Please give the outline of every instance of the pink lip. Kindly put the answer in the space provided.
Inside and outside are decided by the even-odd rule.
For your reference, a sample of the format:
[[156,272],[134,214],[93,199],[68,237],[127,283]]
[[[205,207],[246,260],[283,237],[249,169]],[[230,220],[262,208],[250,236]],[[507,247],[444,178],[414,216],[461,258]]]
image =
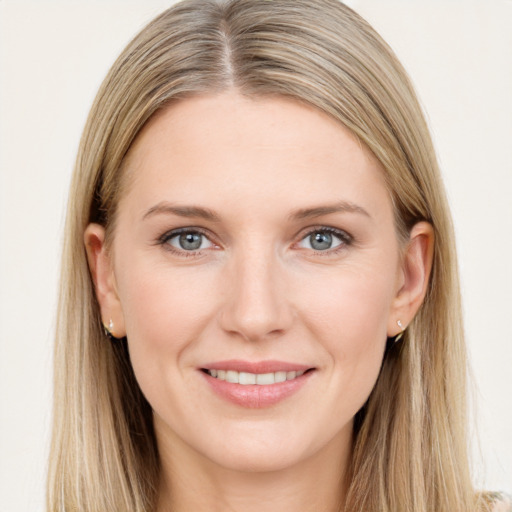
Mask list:
[[[201,374],[213,391],[221,397],[236,405],[248,408],[262,408],[272,406],[298,392],[307,382],[314,372],[308,372],[292,380],[268,385],[243,385],[229,382],[215,378],[202,370]],[[230,370],[253,373],[271,373],[279,371],[306,371],[312,367],[278,361],[263,361],[255,363],[232,360],[212,363],[204,366],[205,369]]]
[[269,360],[257,362],[251,362],[240,360],[224,360],[205,364],[202,368],[206,369],[225,370],[231,370],[239,372],[258,373],[256,374],[268,373],[272,373],[280,371],[305,371],[311,368],[310,366],[275,360]]

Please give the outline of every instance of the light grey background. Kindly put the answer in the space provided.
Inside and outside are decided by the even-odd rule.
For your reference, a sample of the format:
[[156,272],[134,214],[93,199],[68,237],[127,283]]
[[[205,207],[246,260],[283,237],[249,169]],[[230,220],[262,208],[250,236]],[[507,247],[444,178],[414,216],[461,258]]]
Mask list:
[[[79,137],[95,92],[113,60],[136,31],[172,2],[160,0],[86,1],[42,1],[0,0],[0,414],[0,512],[42,511],[44,507],[44,481],[51,409],[51,361],[60,247],[66,195]],[[453,210],[458,239],[467,332],[474,371],[478,407],[471,424],[479,424],[481,443],[474,442],[476,486],[512,492],[512,74],[512,0],[353,0],[348,3],[369,20],[391,44],[411,74],[431,124]]]

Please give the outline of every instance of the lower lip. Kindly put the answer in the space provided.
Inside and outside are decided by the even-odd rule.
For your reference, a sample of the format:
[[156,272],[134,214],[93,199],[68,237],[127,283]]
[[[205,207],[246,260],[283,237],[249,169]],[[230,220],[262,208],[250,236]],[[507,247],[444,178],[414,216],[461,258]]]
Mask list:
[[298,392],[306,383],[314,372],[310,371],[301,376],[289,381],[267,385],[244,385],[233,383],[218,379],[204,372],[201,372],[207,382],[211,387],[215,393],[230,402],[242,407],[251,408],[263,408],[271,406],[280,402]]

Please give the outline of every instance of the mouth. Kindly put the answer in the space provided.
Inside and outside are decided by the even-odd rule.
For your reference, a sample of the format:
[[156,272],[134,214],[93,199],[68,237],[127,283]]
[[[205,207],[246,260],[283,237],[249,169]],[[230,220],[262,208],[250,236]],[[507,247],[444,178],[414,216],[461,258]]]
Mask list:
[[200,369],[204,376],[206,382],[212,391],[220,397],[238,406],[249,408],[262,408],[272,406],[299,392],[310,380],[316,369],[308,366],[276,361],[265,361],[257,363],[233,360],[208,364]]

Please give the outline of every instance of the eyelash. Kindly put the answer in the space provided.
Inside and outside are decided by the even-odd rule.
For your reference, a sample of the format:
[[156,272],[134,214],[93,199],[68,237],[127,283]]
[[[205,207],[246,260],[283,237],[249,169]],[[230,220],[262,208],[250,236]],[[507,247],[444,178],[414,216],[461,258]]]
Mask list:
[[203,250],[188,251],[183,249],[177,249],[170,245],[169,242],[172,239],[178,237],[183,234],[199,234],[209,240],[213,245],[217,245],[211,241],[211,236],[207,232],[200,228],[192,227],[186,227],[172,230],[165,233],[157,239],[158,244],[164,247],[164,249],[181,257],[192,257],[200,255]]
[[318,255],[323,257],[334,256],[344,250],[349,246],[353,244],[354,238],[345,231],[339,229],[326,226],[317,226],[310,229],[304,234],[301,237],[299,243],[305,240],[312,235],[318,233],[329,234],[334,236],[342,242],[336,247],[321,251],[312,249],[315,255]]
[[[162,246],[167,250],[181,257],[196,257],[202,253],[204,249],[189,251],[182,249],[177,249],[169,244],[170,240],[184,234],[198,234],[204,237],[208,240],[215,246],[216,245],[211,239],[211,235],[207,232],[200,228],[192,227],[186,227],[173,230],[165,233],[158,238],[157,243]],[[330,227],[320,226],[311,228],[301,235],[300,241],[295,244],[302,242],[312,235],[318,233],[326,233],[334,236],[342,242],[334,248],[323,250],[310,249],[317,255],[324,256],[333,256],[344,250],[349,246],[353,244],[354,240],[352,236],[345,231]]]

